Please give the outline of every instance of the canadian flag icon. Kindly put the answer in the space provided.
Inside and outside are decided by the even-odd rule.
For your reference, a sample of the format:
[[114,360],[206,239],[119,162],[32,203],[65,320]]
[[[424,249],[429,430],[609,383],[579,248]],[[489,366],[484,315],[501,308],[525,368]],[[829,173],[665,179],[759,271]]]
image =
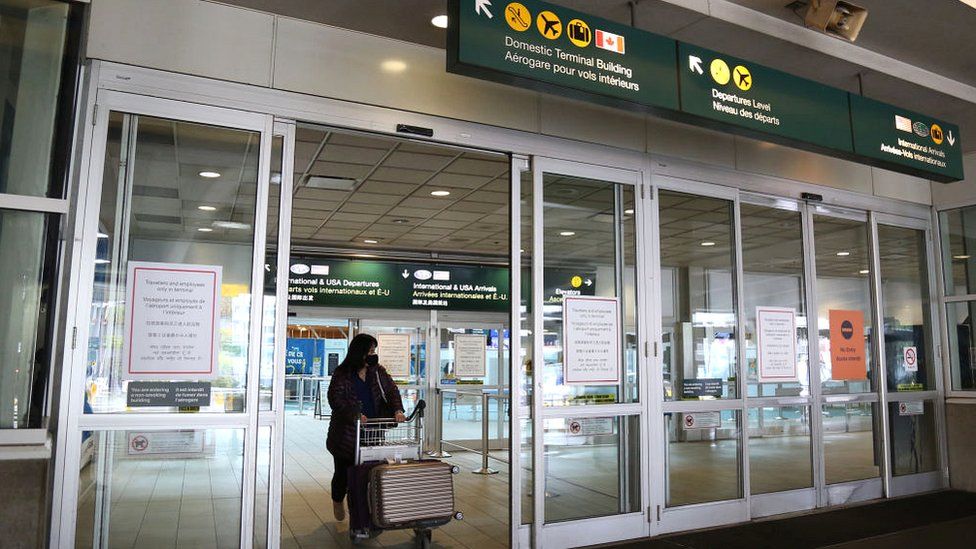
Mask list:
[[595,33],[595,45],[599,48],[623,54],[625,53],[625,41],[623,36],[610,33],[597,29]]

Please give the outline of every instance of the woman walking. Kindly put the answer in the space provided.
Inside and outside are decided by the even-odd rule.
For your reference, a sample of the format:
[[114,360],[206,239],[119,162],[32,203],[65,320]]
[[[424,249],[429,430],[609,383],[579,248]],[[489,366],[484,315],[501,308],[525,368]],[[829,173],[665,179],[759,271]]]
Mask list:
[[345,358],[333,373],[328,390],[328,401],[332,410],[327,439],[327,448],[334,458],[335,470],[331,485],[331,493],[336,521],[345,520],[345,508],[343,503],[348,489],[348,468],[355,464],[356,448],[356,420],[361,419],[364,423],[367,418],[386,418],[395,417],[398,422],[405,421],[400,393],[394,381],[383,366],[378,364],[377,341],[372,335],[360,334],[352,338]]

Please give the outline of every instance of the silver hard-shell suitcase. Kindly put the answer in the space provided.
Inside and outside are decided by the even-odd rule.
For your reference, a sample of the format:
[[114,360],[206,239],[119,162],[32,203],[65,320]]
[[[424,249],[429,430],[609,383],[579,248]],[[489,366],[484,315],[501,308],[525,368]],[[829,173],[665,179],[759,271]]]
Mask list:
[[379,465],[370,471],[370,508],[374,525],[384,529],[399,529],[404,528],[427,529],[448,523],[453,518],[462,518],[455,513],[453,477],[456,467],[438,460],[425,460]]

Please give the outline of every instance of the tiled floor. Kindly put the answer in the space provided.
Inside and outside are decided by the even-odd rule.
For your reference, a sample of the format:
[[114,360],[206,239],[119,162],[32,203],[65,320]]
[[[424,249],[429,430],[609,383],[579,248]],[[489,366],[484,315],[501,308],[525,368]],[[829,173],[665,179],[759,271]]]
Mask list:
[[[286,416],[282,516],[282,548],[325,548],[350,546],[347,523],[336,523],[332,513],[330,486],[333,470],[332,458],[325,449],[325,438],[327,422],[304,416],[290,414]],[[434,547],[488,549],[508,546],[509,491],[507,466],[493,459],[491,467],[500,470],[499,474],[489,476],[473,474],[472,470],[480,466],[480,456],[458,451],[449,461],[460,465],[462,470],[455,478],[457,508],[464,512],[464,521],[454,521],[436,530],[433,535]],[[378,538],[363,543],[366,547],[413,547],[412,532],[394,531],[382,533]]]
[[[244,441],[241,429],[195,431],[199,443],[178,454],[137,455],[131,449],[132,434],[95,432],[95,456],[82,470],[77,537],[78,547],[91,547],[98,524],[105,524],[110,546],[143,549],[161,547],[239,547],[240,515]],[[333,520],[329,490],[334,464],[324,445],[328,422],[290,412],[286,416],[283,475],[282,548],[315,548],[350,547],[347,526]],[[547,437],[546,519],[552,520],[617,513],[620,506],[616,444],[593,445],[556,432]],[[455,477],[457,508],[465,513],[464,521],[454,521],[434,532],[434,547],[479,548],[507,547],[509,536],[509,475],[506,465],[493,459],[490,465],[501,473],[487,477],[470,472],[480,466],[480,455],[456,451],[450,461],[461,466],[462,472]],[[672,503],[735,496],[739,484],[737,442],[730,440],[699,440],[669,445],[669,487]],[[810,459],[809,438],[802,435],[749,438],[753,484],[771,489],[809,477]],[[833,470],[862,479],[876,475],[871,432],[830,432],[826,440],[828,477]],[[267,452],[259,454],[257,524],[263,524],[268,486]],[[412,532],[393,531],[363,544],[372,547],[412,547]],[[96,517],[97,476],[103,477],[108,516]],[[259,431],[259,448],[270,448],[269,430]],[[526,495],[522,508],[528,510],[532,501]],[[524,480],[532,473],[525,468]]]

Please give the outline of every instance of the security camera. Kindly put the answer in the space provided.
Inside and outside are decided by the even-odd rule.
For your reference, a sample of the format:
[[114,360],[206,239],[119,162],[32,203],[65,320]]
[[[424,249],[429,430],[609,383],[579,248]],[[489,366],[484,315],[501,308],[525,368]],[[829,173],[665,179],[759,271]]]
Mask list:
[[807,27],[816,29],[827,34],[853,42],[855,41],[867,17],[868,12],[866,8],[841,0],[811,0],[804,19]]

